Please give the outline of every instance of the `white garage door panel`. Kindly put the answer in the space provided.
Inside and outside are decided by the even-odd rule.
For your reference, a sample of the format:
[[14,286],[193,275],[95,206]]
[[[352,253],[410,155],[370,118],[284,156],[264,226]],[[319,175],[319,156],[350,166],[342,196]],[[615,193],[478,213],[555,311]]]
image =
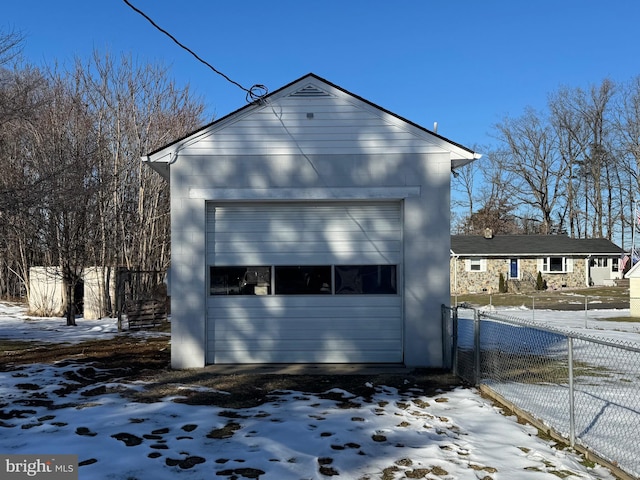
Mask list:
[[[377,252],[379,255],[394,256],[400,247],[400,243],[393,241],[377,241],[374,245],[372,242],[338,241],[334,240],[330,242],[320,241],[309,241],[295,240],[295,251],[299,254],[312,254],[321,257],[334,254],[341,256],[347,255],[351,256],[355,254],[366,255]],[[236,241],[225,243],[217,242],[214,260],[224,258],[228,260],[245,259],[245,255],[250,254],[262,255],[269,258],[285,253],[292,254],[283,250],[283,241],[253,241],[245,239],[236,243]]]
[[215,334],[209,336],[208,351],[215,352],[214,363],[244,363],[309,362],[313,363],[358,362],[388,362],[393,363],[402,361],[402,335],[401,300],[399,296],[368,296],[364,299],[353,296],[330,297],[326,296],[297,296],[249,297],[234,296],[230,297],[209,297],[208,331]]
[[[238,316],[231,318],[216,317],[216,325],[209,323],[209,327],[214,327],[217,335],[223,339],[226,335],[238,332],[247,335],[258,331],[264,332],[276,325],[285,336],[293,335],[300,330],[302,336],[307,332],[311,333],[317,331],[321,332],[328,329],[332,331],[348,331],[354,329],[376,329],[376,333],[369,333],[369,336],[382,336],[387,337],[391,333],[397,333],[398,325],[394,322],[397,309],[389,308],[368,317],[355,319],[347,316],[345,312],[332,316],[318,314],[305,316],[305,312],[293,312],[288,316],[268,317],[264,315],[259,318],[245,318]],[[388,313],[385,317],[384,313]]]
[[381,358],[389,358],[384,362],[399,363],[403,360],[397,353],[401,345],[397,344],[389,345],[385,348],[377,343],[373,344],[337,342],[331,341],[322,342],[309,340],[305,342],[298,342],[295,349],[284,349],[285,345],[276,343],[271,345],[266,345],[262,343],[251,346],[247,351],[244,344],[241,349],[225,351],[216,356],[217,363],[247,364],[252,363],[381,363]]
[[255,335],[259,335],[265,338],[272,337],[282,339],[300,339],[311,336],[324,335],[329,332],[332,337],[337,335],[341,337],[355,337],[353,330],[359,331],[357,338],[372,339],[380,339],[401,338],[399,326],[400,320],[397,308],[387,307],[368,315],[364,311],[362,317],[356,318],[346,316],[346,312],[342,311],[334,315],[305,315],[305,311],[301,310],[284,317],[280,311],[275,315],[270,312],[260,311],[260,316],[251,316],[251,311],[241,312],[233,311],[229,317],[217,316],[209,324],[209,329],[213,328],[220,347],[230,338],[249,338]]
[[245,264],[249,261],[263,265],[280,264],[286,260],[288,264],[307,263],[312,256],[318,264],[332,263],[336,260],[375,264],[399,264],[401,249],[399,204],[386,202],[373,205],[347,204],[270,204],[258,205],[244,204],[229,206],[208,205],[207,257],[209,265],[222,265]]
[[[403,361],[402,296],[398,295],[313,295],[209,296],[207,304],[207,363],[399,363]],[[401,264],[402,253],[400,204],[395,202],[378,203],[319,204],[207,205],[207,264],[224,266],[271,265]],[[401,292],[401,271],[399,267],[398,280]]]
[[[260,324],[257,335],[250,325],[241,325],[238,329],[227,328],[222,338],[222,331],[215,333],[221,336],[220,340],[209,346],[215,349],[215,363],[279,363],[286,362],[319,363],[401,362],[402,338],[397,328],[381,328],[383,321],[370,323],[362,335],[354,335],[352,330],[346,325],[342,328],[332,329],[327,325],[321,329],[319,324],[307,329],[300,321],[294,328],[289,328],[285,325],[279,324],[270,328]],[[353,328],[363,327],[354,323]]]
[[379,296],[369,295],[365,297],[353,295],[331,296],[326,295],[308,296],[304,295],[296,296],[213,296],[209,297],[208,308],[210,320],[222,320],[227,319],[232,322],[246,318],[260,320],[256,313],[264,313],[263,321],[267,318],[283,319],[302,318],[325,318],[346,317],[354,321],[361,318],[370,318],[381,317],[388,318],[398,314],[401,303],[399,296]]

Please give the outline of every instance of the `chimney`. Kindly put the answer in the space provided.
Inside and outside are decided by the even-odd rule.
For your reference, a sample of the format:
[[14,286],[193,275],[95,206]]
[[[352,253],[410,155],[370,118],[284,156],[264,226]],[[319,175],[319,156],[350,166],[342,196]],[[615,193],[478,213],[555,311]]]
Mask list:
[[484,231],[484,238],[487,239],[492,239],[494,235],[493,234],[493,230],[490,228],[485,228]]

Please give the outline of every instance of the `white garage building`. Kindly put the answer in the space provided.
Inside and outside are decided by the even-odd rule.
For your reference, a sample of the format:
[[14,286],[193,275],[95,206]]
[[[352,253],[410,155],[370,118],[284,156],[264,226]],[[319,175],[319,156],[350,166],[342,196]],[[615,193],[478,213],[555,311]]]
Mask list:
[[172,241],[172,367],[181,369],[228,363],[391,363],[428,367],[442,367],[441,304],[449,304],[449,193],[451,169],[479,158],[474,152],[385,110],[311,73],[215,122],[142,158],[170,182]]

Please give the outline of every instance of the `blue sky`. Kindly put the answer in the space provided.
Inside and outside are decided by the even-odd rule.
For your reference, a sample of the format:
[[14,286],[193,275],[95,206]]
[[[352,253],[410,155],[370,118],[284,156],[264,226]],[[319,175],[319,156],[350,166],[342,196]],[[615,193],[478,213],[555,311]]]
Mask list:
[[[265,84],[271,92],[310,71],[393,112],[431,129],[436,121],[440,135],[482,152],[481,147],[492,143],[492,127],[506,116],[519,117],[527,106],[544,109],[547,96],[562,86],[585,87],[608,78],[623,83],[640,74],[639,0],[580,0],[397,0],[256,1],[252,0],[129,0],[219,70],[243,85]],[[75,55],[86,59],[93,51],[131,54],[141,62],[159,62],[171,67],[171,75],[180,84],[188,83],[205,100],[209,117],[222,116],[245,105],[245,93],[198,62],[120,0],[24,0],[3,2],[0,27],[22,32],[26,37],[24,54],[31,63],[70,63]]]

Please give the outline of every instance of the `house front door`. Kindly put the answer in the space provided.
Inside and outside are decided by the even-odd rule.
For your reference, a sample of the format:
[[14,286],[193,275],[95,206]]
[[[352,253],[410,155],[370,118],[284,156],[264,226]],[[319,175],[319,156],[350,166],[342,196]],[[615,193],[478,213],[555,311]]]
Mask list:
[[510,259],[510,263],[509,278],[512,279],[518,279],[519,277],[518,259]]

